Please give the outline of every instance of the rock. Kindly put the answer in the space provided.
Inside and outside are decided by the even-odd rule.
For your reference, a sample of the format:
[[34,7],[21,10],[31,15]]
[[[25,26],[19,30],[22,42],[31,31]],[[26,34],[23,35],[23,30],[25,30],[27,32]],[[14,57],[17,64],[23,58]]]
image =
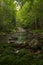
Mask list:
[[34,47],[36,47],[39,43],[37,39],[32,39],[29,44],[29,46]]

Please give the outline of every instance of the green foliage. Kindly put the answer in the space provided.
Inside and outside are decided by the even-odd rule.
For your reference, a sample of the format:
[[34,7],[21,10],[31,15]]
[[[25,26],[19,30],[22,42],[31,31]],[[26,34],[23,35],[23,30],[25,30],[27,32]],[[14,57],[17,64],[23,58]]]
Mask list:
[[[0,0],[0,31],[5,32],[10,32],[14,30],[15,32],[14,28],[17,26],[18,28],[19,26],[25,28],[27,28],[29,31],[29,29],[32,30],[32,31],[38,33],[36,32],[40,33],[38,32],[43,32],[43,0],[17,0],[20,6],[20,8],[17,12],[16,7],[15,3],[14,5],[14,0]],[[35,55],[33,54],[28,50],[24,48],[25,49],[21,49],[20,48],[19,53],[16,54],[14,49],[16,48],[11,47],[14,45],[8,44],[0,44],[0,65],[43,65],[43,54],[39,54]],[[42,48],[43,50],[43,45]]]
[[39,29],[42,29],[43,31],[43,0],[15,0],[18,2],[17,6],[19,3],[20,8],[17,12],[16,9],[16,5],[14,4],[14,0],[10,1],[12,0],[0,0],[0,31],[4,31],[8,32],[13,31],[11,30],[15,28],[14,27],[18,26],[16,27],[20,26],[24,28],[27,28],[32,30],[33,29],[37,29],[35,28]]
[[11,31],[15,26],[16,18],[15,20],[16,14],[15,9],[16,11],[14,1],[12,0],[13,1],[9,0],[1,0],[0,3],[0,31]]
[[[43,1],[42,0],[29,0],[29,1],[25,1],[25,3],[23,5],[22,8],[17,12],[17,21],[19,23],[20,26],[25,27],[30,29],[34,29],[35,28],[36,29],[37,26],[37,29],[43,29]],[[33,26],[31,27],[31,26]],[[34,27],[32,28],[32,27]]]
[[[17,54],[14,53],[14,51],[12,49],[14,49],[14,48],[12,48],[11,46],[8,46],[4,49],[4,52],[2,54],[0,54],[0,65],[43,65],[43,54],[34,55],[31,52],[24,48],[24,49],[20,49],[19,53]],[[5,51],[6,51],[6,52]],[[12,52],[11,52],[12,51]],[[13,53],[12,52],[13,52]]]

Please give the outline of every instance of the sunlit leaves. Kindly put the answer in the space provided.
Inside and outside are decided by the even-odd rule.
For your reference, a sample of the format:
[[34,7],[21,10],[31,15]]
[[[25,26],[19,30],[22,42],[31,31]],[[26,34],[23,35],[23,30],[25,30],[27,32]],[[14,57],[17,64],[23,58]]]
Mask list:
[[[22,27],[28,27],[29,28],[30,27],[31,29],[32,24],[34,24],[35,27],[36,25],[34,23],[37,22],[38,22],[38,24],[42,30],[43,28],[42,24],[43,26],[43,0],[22,0],[22,2],[26,1],[25,2],[20,10],[19,9],[18,21]],[[38,20],[37,21],[37,19],[38,19]]]

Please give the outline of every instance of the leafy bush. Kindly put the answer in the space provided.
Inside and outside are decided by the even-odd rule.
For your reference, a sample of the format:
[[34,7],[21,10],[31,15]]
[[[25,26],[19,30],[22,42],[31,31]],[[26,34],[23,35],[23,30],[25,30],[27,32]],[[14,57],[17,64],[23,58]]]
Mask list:
[[[11,47],[10,50],[8,46],[7,50],[6,48],[3,54],[1,54],[0,59],[0,65],[43,65],[43,54],[34,55],[29,51],[25,49],[21,49],[18,54],[15,54],[14,51],[11,50]],[[11,51],[14,53],[12,54],[11,55]]]

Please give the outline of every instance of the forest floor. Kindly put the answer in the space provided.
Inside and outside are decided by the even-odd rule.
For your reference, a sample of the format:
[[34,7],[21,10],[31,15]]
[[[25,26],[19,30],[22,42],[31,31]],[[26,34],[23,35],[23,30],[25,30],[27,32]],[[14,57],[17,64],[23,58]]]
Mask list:
[[[43,49],[41,50],[40,49],[31,48],[31,47],[30,48],[28,44],[0,43],[0,65],[43,65]],[[41,40],[43,40],[43,36],[42,35],[40,37]],[[42,41],[43,42],[43,41]],[[43,43],[42,44],[43,44]]]

